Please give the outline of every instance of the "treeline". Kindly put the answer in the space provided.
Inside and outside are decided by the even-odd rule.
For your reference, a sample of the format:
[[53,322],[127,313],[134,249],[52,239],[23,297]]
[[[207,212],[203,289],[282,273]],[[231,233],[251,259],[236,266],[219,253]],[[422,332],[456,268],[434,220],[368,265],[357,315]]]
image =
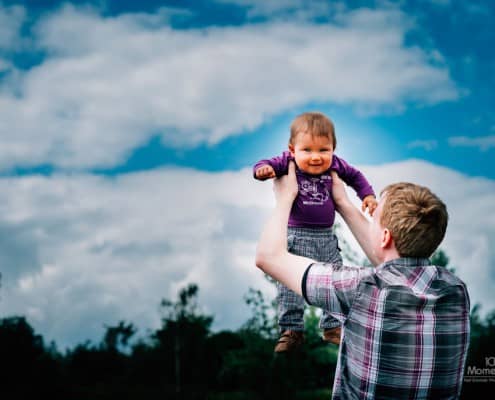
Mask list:
[[54,343],[47,345],[23,317],[11,317],[0,319],[0,352],[3,366],[1,398],[23,399],[28,398],[97,400],[102,399],[260,399],[267,398],[302,399],[329,398],[338,351],[336,346],[326,344],[319,338],[318,317],[312,308],[306,317],[308,328],[305,348],[292,356],[274,357],[273,349],[277,334],[273,318],[269,311],[272,306],[266,302],[260,291],[252,290],[244,297],[253,314],[241,328],[235,331],[211,332],[213,317],[200,312],[197,305],[198,285],[190,285],[181,290],[176,301],[163,300],[161,304],[163,315],[161,327],[144,338],[135,338],[137,330],[132,323],[122,322],[115,326],[108,326],[100,343],[85,342],[61,354]]
[[[316,311],[311,308],[306,316],[306,344],[302,350],[289,356],[274,355],[273,346],[277,336],[274,321],[269,312],[271,305],[267,303],[260,292],[251,289],[245,299],[252,310],[252,317],[237,331],[211,332],[213,317],[199,312],[197,305],[198,286],[190,285],[180,291],[177,301],[163,300],[161,304],[163,315],[161,327],[147,337],[133,340],[137,331],[132,323],[121,322],[116,326],[108,326],[100,344],[84,343],[61,354],[53,343],[46,346],[42,337],[36,333],[23,316],[0,319],[0,352],[3,366],[1,396],[6,399],[44,398],[49,399],[147,399],[210,399],[214,400],[245,399],[329,399],[338,352],[337,346],[326,344],[320,339]],[[478,305],[472,310],[472,337],[468,365],[485,367],[486,358],[495,355],[495,312],[481,319]],[[486,386],[480,382],[464,384],[463,398],[471,398]]]
[[[274,355],[273,348],[278,335],[273,302],[267,302],[260,291],[251,288],[244,298],[252,312],[243,326],[234,331],[212,332],[213,316],[204,314],[198,306],[198,285],[191,284],[181,290],[175,300],[162,300],[160,306],[162,318],[160,328],[144,337],[138,337],[136,327],[130,322],[122,321],[115,326],[107,326],[100,343],[85,342],[61,354],[55,343],[46,343],[41,335],[36,333],[24,317],[14,316],[0,319],[0,354],[2,365],[0,397],[4,399],[30,399],[34,398],[76,400],[131,399],[160,400],[198,399],[221,400],[268,399],[330,399],[339,347],[321,341],[316,309],[309,307],[305,316],[306,341],[301,351],[290,355]],[[495,310],[481,318],[480,305],[474,305],[471,314],[471,338],[467,365],[477,371],[492,367],[495,360]],[[479,376],[463,385],[462,399],[478,398],[480,393],[488,393],[490,381]],[[448,267],[449,260],[444,252],[440,251],[432,257],[432,264]]]

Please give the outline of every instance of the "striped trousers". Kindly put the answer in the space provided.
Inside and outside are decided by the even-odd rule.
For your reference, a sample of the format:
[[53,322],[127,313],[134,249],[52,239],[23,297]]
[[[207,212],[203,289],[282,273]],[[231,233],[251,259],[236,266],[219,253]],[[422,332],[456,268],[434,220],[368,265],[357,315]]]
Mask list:
[[[293,254],[310,258],[316,261],[342,265],[342,259],[338,244],[338,240],[332,228],[310,228],[288,227],[288,251]],[[277,281],[278,322],[281,333],[285,330],[304,331],[304,314],[305,302],[302,296],[297,294],[282,284]],[[341,324],[324,310],[321,316],[319,325],[321,329],[328,329],[337,327]]]

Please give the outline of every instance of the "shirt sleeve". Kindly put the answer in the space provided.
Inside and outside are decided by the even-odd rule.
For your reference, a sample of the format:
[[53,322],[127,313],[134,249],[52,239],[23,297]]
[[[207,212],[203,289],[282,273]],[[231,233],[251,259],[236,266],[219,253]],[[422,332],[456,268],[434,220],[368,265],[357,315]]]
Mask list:
[[303,276],[301,285],[302,293],[304,298],[308,304],[322,308],[342,323],[345,321],[358,292],[358,288],[360,283],[363,278],[371,273],[371,268],[350,267],[330,264],[328,263],[313,263],[308,267]]
[[349,164],[344,160],[334,155],[332,162],[331,169],[335,170],[339,176],[345,183],[353,188],[360,199],[363,200],[366,196],[371,195],[375,196],[374,190],[362,172],[357,169]]
[[264,159],[259,161],[254,165],[253,170],[253,177],[255,177],[255,173],[258,168],[263,165],[271,165],[274,170],[277,177],[279,177],[288,173],[288,166],[291,159],[290,152],[286,151],[281,154],[283,155],[278,156],[268,159]]

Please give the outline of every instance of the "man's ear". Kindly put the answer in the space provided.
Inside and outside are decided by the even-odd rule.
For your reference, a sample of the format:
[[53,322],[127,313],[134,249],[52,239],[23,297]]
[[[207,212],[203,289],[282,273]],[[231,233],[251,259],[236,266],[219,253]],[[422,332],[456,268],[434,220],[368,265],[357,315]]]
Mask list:
[[294,150],[294,145],[290,143],[288,144],[288,148],[292,156],[294,156],[295,148]]
[[381,247],[383,248],[387,248],[391,246],[393,242],[393,239],[391,234],[388,228],[384,228],[382,232],[381,241]]

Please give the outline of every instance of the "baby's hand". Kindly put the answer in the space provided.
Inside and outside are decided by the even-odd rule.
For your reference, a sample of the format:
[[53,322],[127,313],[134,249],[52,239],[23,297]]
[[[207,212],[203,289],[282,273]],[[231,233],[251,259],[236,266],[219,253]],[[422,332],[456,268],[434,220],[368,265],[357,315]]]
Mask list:
[[364,213],[367,208],[371,217],[372,216],[378,204],[374,195],[367,195],[363,200],[362,206],[362,210]]
[[257,169],[256,168],[255,177],[260,180],[264,180],[276,177],[275,172],[272,166],[268,165],[264,165]]

